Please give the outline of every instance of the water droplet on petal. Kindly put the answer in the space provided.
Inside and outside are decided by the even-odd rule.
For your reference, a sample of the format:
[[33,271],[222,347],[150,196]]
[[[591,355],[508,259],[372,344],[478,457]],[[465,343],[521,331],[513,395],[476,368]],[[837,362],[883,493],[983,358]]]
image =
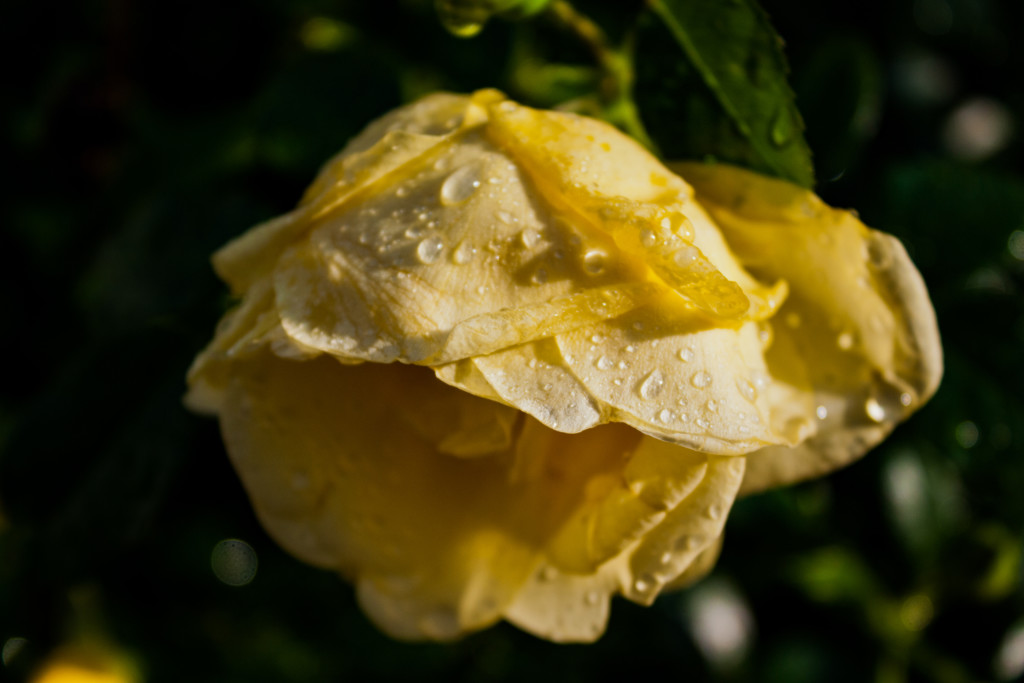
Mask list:
[[665,382],[663,375],[660,370],[655,369],[643,381],[639,389],[640,394],[643,399],[650,400],[656,398],[663,390]]
[[694,353],[691,349],[687,348],[683,348],[678,352],[678,356],[680,360],[684,362],[688,362],[692,361],[694,357]]
[[535,284],[545,284],[548,280],[548,273],[545,267],[538,267],[534,272],[531,277],[531,281]]
[[718,404],[714,399],[709,399],[706,403],[706,407],[708,411],[713,413],[717,412]]
[[455,249],[452,254],[452,261],[457,264],[461,265],[470,262],[476,254],[476,248],[472,246],[469,242],[463,241]]
[[854,344],[854,338],[851,332],[842,332],[837,338],[837,344],[840,349],[845,350],[850,350]]
[[583,256],[583,267],[586,272],[591,275],[599,275],[604,272],[608,256],[607,253],[599,249],[590,249]]
[[712,378],[709,373],[702,371],[694,374],[691,378],[691,383],[698,388],[704,388],[711,384]]
[[591,338],[591,342],[595,344],[600,344],[604,342],[605,338],[603,335],[598,334],[594,334]]
[[712,504],[707,511],[707,516],[713,520],[717,520],[721,518],[723,513],[721,506],[716,504]]
[[822,420],[826,419],[828,415],[828,411],[827,407],[823,405],[819,405],[816,409],[815,413],[818,419]]
[[870,397],[865,403],[865,410],[869,418],[880,423],[886,419],[886,414],[885,410],[875,397]]
[[702,417],[698,417],[695,422],[698,427],[705,429],[708,427],[708,421]]
[[416,252],[418,258],[422,263],[427,264],[433,263],[437,260],[444,248],[444,242],[440,237],[432,236],[421,241],[417,247]]
[[750,381],[744,378],[737,378],[737,387],[743,397],[747,400],[752,402],[756,399],[757,393],[756,389]]
[[543,238],[538,231],[529,228],[523,230],[520,234],[520,239],[524,247],[531,250],[535,248]]
[[659,421],[666,424],[672,421],[675,417],[672,411],[668,409],[663,409],[659,412],[658,417]]
[[601,356],[595,363],[596,367],[601,370],[609,370],[614,366],[614,362],[606,356]]
[[693,247],[683,247],[675,252],[672,257],[675,264],[680,267],[687,268],[691,266],[698,258],[698,250]]
[[479,169],[474,163],[461,167],[448,176],[442,185],[440,191],[440,200],[443,205],[450,206],[459,204],[467,200],[480,186]]
[[648,248],[651,248],[657,245],[658,241],[657,236],[653,230],[649,229],[644,229],[641,233],[641,241],[643,245]]

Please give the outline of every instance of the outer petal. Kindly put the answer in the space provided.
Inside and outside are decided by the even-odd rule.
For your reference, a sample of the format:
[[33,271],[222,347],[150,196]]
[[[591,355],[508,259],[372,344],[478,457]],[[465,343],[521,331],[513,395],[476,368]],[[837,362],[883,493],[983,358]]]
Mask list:
[[[658,523],[591,573],[576,574],[560,570],[552,563],[542,564],[507,609],[506,618],[521,628],[556,642],[590,642],[603,633],[608,616],[610,598],[618,592],[641,604],[650,604],[660,591],[692,583],[709,570],[717,556],[722,528],[743,476],[744,458],[711,458],[701,470],[701,479],[666,512],[660,514]],[[662,450],[661,456],[686,451],[645,437],[644,444]]]
[[281,326],[273,301],[273,292],[269,282],[265,280],[256,282],[239,304],[221,319],[212,341],[194,360],[187,374],[189,390],[185,398],[186,405],[193,411],[214,415],[218,413],[222,404],[232,361],[267,348],[283,358],[310,358],[320,353],[288,337]]
[[270,272],[282,250],[310,230],[312,220],[327,207],[334,206],[348,199],[360,186],[373,183],[443,141],[444,137],[462,124],[467,108],[467,97],[438,93],[400,108],[376,120],[348,143],[342,151],[326,164],[305,194],[303,202],[296,210],[254,228],[226,245],[214,255],[214,266],[221,278],[228,282],[236,293],[243,291]]
[[703,313],[714,318],[738,318],[750,310],[750,295],[756,295],[753,313],[758,316],[764,291],[748,292],[721,270],[733,259],[717,260],[704,253],[696,238],[694,222],[703,222],[703,212],[690,201],[691,189],[635,142],[606,123],[567,113],[535,110],[505,101],[489,105],[490,122],[484,131],[537,180],[539,190],[553,206],[572,214],[592,232],[610,237],[618,250],[644,263],[658,279]]
[[275,271],[277,303],[286,331],[300,342],[336,355],[385,362],[395,361],[439,363],[518,344],[619,314],[637,305],[656,288],[645,280],[643,265],[626,259],[609,260],[598,268],[584,259],[599,238],[584,238],[570,222],[535,193],[534,184],[500,151],[473,129],[462,131],[396,172],[322,214],[307,238],[285,251]]
[[791,291],[774,324],[776,342],[767,357],[770,372],[786,375],[786,369],[802,364],[821,422],[815,436],[795,450],[769,448],[750,457],[750,474],[743,491],[748,492],[813,476],[853,460],[878,443],[895,425],[934,394],[942,373],[941,349],[934,313],[922,279],[896,238],[867,229],[851,212],[831,209],[812,193],[792,185],[724,165],[683,164],[676,167],[691,183],[742,263],[756,275],[770,280],[784,273]]
[[599,496],[604,489],[591,481],[604,481],[619,469],[639,437],[626,427],[603,427],[572,437],[548,430],[526,417],[515,447],[478,459],[453,458],[441,451],[442,445],[482,404],[510,410],[443,386],[427,370],[398,365],[343,366],[326,357],[304,362],[287,361],[266,353],[237,362],[220,416],[229,452],[265,527],[284,547],[310,563],[338,569],[355,582],[361,603],[378,625],[397,637],[446,639],[493,622],[535,569],[543,549],[565,521],[592,496]]

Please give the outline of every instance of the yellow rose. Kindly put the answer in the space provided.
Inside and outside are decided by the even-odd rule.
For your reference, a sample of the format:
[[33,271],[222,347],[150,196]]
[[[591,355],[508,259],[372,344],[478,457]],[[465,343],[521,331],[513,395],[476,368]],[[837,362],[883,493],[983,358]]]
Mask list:
[[649,605],[661,590],[699,578],[715,561],[726,516],[736,494],[819,474],[859,457],[934,392],[942,370],[936,323],[923,283],[897,239],[866,229],[852,213],[830,209],[808,191],[726,166],[681,165],[673,174],[632,140],[602,122],[566,113],[532,110],[490,89],[467,96],[435,94],[375,121],[326,165],[295,211],[250,230],[214,255],[215,269],[241,299],[190,371],[189,406],[219,416],[228,451],[268,532],[298,558],[347,576],[368,616],[390,635],[410,639],[449,639],[504,619],[552,641],[589,641],[603,633],[612,594]]

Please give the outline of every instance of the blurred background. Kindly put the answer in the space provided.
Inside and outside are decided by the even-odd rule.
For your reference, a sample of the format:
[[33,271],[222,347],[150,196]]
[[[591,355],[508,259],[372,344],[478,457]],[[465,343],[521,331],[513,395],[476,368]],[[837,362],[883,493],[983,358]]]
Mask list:
[[[669,675],[690,681],[935,681],[1009,681],[1024,673],[1024,167],[1024,3],[1014,0],[864,0],[856,3],[761,0],[786,48],[821,196],[902,239],[929,284],[943,336],[947,369],[940,393],[874,453],[826,479],[741,500],[728,523],[723,556],[708,580],[645,609],[617,599],[606,636],[592,646],[552,645],[503,624],[450,645],[395,643],[376,631],[359,612],[348,584],[286,556],[262,531],[225,456],[215,422],[188,414],[181,406],[185,370],[229,302],[207,261],[212,250],[252,225],[292,208],[321,163],[373,118],[425,92],[497,86],[524,103],[549,106],[593,93],[597,77],[592,56],[581,42],[544,19],[490,22],[475,39],[459,39],[444,31],[430,1],[242,0],[157,2],[82,0],[69,4],[5,2],[0,23],[6,94],[0,116],[0,163],[7,167],[0,205],[4,368],[0,394],[0,679],[23,680],[54,657],[116,667],[149,681],[519,680],[606,681]],[[679,104],[699,90],[663,27],[640,18],[636,99],[646,129],[666,157],[701,156],[701,106]],[[573,2],[616,38],[644,12],[643,2]]]

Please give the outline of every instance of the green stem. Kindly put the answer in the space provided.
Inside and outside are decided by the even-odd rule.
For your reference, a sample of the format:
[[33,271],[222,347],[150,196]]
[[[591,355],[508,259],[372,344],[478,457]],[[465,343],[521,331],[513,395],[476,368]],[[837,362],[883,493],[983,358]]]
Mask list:
[[568,0],[554,0],[549,7],[549,13],[561,26],[573,33],[588,46],[603,73],[599,93],[606,119],[620,128],[651,151],[656,151],[655,145],[647,133],[641,119],[633,97],[634,72],[633,67],[633,40],[628,38],[619,48],[611,45],[605,33],[594,21],[577,11]]

